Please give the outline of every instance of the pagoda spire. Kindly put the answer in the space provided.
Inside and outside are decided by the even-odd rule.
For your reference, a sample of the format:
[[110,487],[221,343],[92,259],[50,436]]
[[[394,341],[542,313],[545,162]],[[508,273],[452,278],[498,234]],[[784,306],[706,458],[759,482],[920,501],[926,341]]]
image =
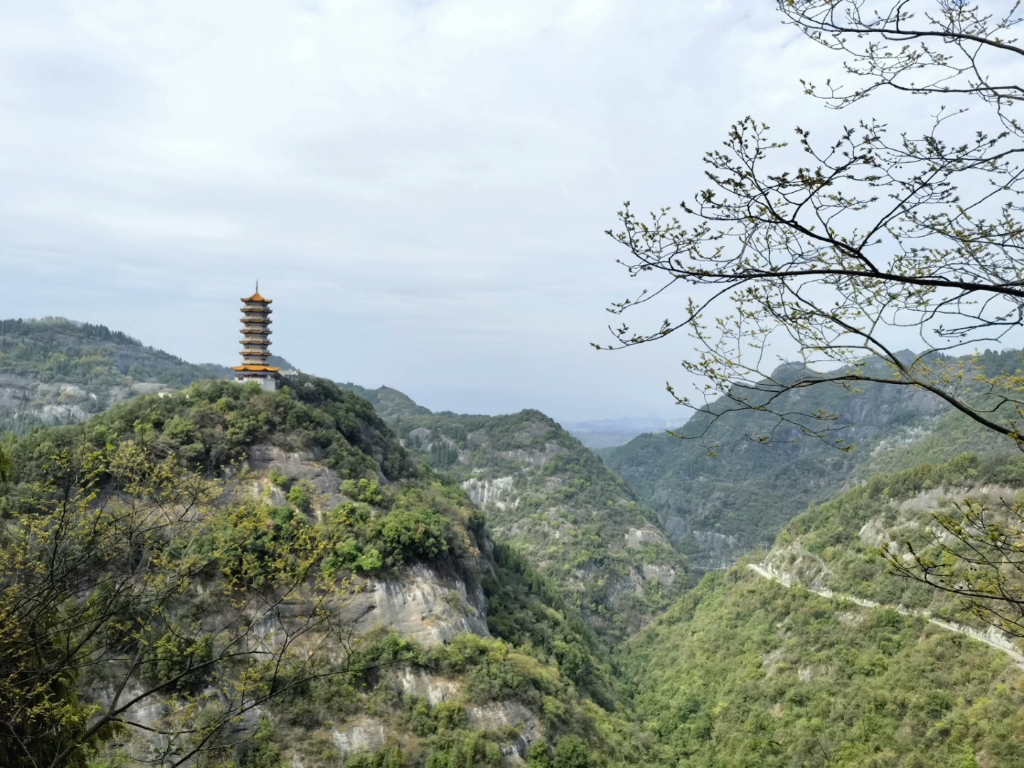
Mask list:
[[255,292],[251,297],[242,298],[242,328],[241,349],[242,364],[233,368],[236,374],[235,379],[240,382],[258,381],[264,389],[276,389],[280,376],[280,369],[269,365],[270,349],[271,300],[260,295],[257,279]]

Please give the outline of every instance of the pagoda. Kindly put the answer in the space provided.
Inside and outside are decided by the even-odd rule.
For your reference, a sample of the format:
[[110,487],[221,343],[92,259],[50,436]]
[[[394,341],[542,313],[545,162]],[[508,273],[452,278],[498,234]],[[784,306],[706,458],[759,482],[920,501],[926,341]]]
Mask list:
[[269,306],[273,301],[260,296],[257,282],[256,291],[251,297],[241,299],[242,303],[242,365],[234,367],[236,381],[243,383],[255,381],[265,390],[273,390],[277,389],[281,376],[279,368],[268,365],[270,354],[270,315],[272,311]]

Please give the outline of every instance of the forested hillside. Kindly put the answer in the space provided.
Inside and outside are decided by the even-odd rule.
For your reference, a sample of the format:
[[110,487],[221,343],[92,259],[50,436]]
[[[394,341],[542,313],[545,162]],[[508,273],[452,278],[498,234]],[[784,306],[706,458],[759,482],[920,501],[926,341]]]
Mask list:
[[[534,410],[497,417],[431,412],[393,388],[369,390],[297,374],[277,393],[201,377],[224,370],[184,363],[107,329],[50,321],[9,326],[0,358],[5,372],[40,388],[59,381],[98,395],[79,425],[24,428],[9,448],[15,474],[0,490],[2,615],[15,615],[23,583],[59,601],[60,610],[35,614],[39,626],[0,621],[0,712],[11,712],[6,728],[48,755],[79,737],[88,768],[133,768],[143,760],[171,765],[202,741],[202,759],[242,768],[396,768],[526,764],[535,768],[618,766],[1024,766],[1024,678],[1013,657],[955,630],[988,632],[981,619],[949,595],[896,574],[881,553],[914,543],[926,556],[937,516],[955,516],[969,497],[1007,517],[1024,487],[1024,460],[1005,442],[907,389],[817,390],[794,409],[833,408],[850,420],[851,452],[777,431],[770,445],[757,443],[758,420],[720,419],[704,443],[646,435],[613,453],[703,565],[722,564],[778,534],[769,551],[724,573],[709,574],[696,586],[661,522],[618,475],[550,418]],[[31,633],[40,630],[77,649],[69,667],[32,654]],[[257,664],[233,660],[240,640],[271,658]],[[112,711],[111,725],[83,738],[82,724]],[[21,768],[22,755],[3,741],[0,762]],[[119,688],[149,697],[118,711]],[[187,510],[155,530],[144,527],[170,510]],[[47,579],[49,562],[61,562],[65,578]],[[57,529],[70,549],[46,549]],[[160,385],[157,394],[139,394],[143,378]]]
[[[868,475],[925,460],[946,461],[975,444],[980,450],[1011,451],[1010,441],[997,439],[986,430],[952,414],[937,397],[911,387],[869,384],[853,389],[835,383],[790,391],[780,398],[774,408],[791,414],[791,422],[780,423],[775,415],[755,411],[727,412],[730,404],[723,399],[696,413],[678,433],[687,440],[665,433],[643,435],[622,446],[599,451],[608,466],[627,480],[636,491],[641,502],[656,510],[666,529],[698,566],[726,567],[740,555],[769,544],[788,521],[814,503],[821,502],[849,484]],[[1021,368],[1018,352],[986,353],[970,360],[975,372],[987,375]],[[837,444],[805,433],[801,428],[816,413],[834,413]]]
[[116,403],[137,395],[180,388],[201,379],[224,378],[231,373],[226,367],[214,365],[195,365],[144,344],[126,334],[101,326],[55,318],[38,320],[0,320],[0,430],[24,432],[36,424],[77,422]]
[[[908,540],[926,560],[941,518],[955,530],[969,499],[987,509],[989,526],[1002,514],[1016,526],[1015,502],[1024,486],[1024,460],[1020,456],[964,454],[942,465],[927,464],[877,477],[808,511],[790,522],[761,564],[776,580],[767,580],[742,564],[723,574],[712,574],[628,646],[625,668],[637,713],[686,766],[1024,766],[1024,677],[1011,643],[950,594],[895,573],[882,554],[887,543],[898,558]],[[970,631],[994,644],[992,648],[969,636]]]
[[829,600],[762,579],[742,567],[711,576],[636,640],[629,651],[625,674],[634,690],[637,713],[681,765],[705,768],[827,766],[850,768],[997,766],[1008,768],[1024,764],[1024,675],[1004,653],[890,608],[866,609],[849,602]]
[[543,413],[529,410],[506,416],[480,416],[431,412],[394,389],[365,390],[348,384],[373,401],[393,430],[418,460],[454,478],[483,509],[496,538],[517,547],[539,571],[553,579],[580,608],[592,625],[611,639],[619,639],[636,630],[690,585],[683,558],[673,549],[655,515],[637,502],[632,490],[581,443]]
[[[0,616],[19,615],[24,595],[48,593],[52,609],[0,625],[0,719],[18,741],[0,740],[4,765],[34,765],[67,748],[98,751],[103,766],[186,759],[193,748],[203,760],[249,768],[303,766],[500,765],[508,758],[556,768],[633,764],[647,749],[617,703],[617,686],[600,646],[555,588],[518,553],[489,541],[481,514],[458,486],[417,464],[367,401],[324,380],[301,377],[287,390],[272,393],[227,382],[202,382],[172,395],[138,397],[76,427],[38,429],[12,445],[14,475],[0,496],[4,562],[0,569]],[[73,653],[40,659],[31,649],[40,631]],[[152,529],[193,488],[201,489],[180,515]],[[109,717],[111,727],[82,731],[99,716]],[[241,653],[258,630],[262,651]],[[48,563],[60,564],[62,579],[52,582]],[[135,704],[125,703],[146,689],[152,693]],[[132,535],[118,534],[133,519]]]

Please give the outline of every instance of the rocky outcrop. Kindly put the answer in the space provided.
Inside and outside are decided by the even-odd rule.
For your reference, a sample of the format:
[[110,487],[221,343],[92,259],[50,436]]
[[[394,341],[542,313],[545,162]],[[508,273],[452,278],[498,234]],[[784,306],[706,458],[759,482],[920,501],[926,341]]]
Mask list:
[[388,735],[384,722],[377,718],[368,716],[360,716],[351,720],[344,725],[331,730],[331,738],[340,753],[345,756],[362,752],[370,752],[378,750],[385,745]]
[[668,541],[665,535],[660,531],[652,527],[636,528],[631,528],[625,533],[626,546],[631,549],[640,550],[644,545],[653,546],[668,546]]
[[430,674],[420,669],[404,668],[397,675],[397,688],[404,696],[413,696],[425,700],[432,706],[457,698],[461,694],[462,686],[457,680]]
[[664,586],[670,586],[675,583],[678,573],[671,567],[666,565],[646,564],[642,566],[641,571],[645,582],[656,581]]
[[474,503],[482,507],[490,504],[502,510],[515,509],[519,503],[519,497],[514,497],[515,487],[515,479],[509,475],[492,479],[485,479],[471,478],[460,485]]
[[502,746],[503,757],[514,764],[522,761],[530,744],[541,738],[543,734],[537,717],[523,704],[516,702],[498,702],[466,708],[470,727],[483,730],[499,732],[510,728],[516,731],[516,737]]
[[81,422],[113,405],[138,395],[170,393],[171,388],[159,382],[138,382],[130,385],[99,387],[92,389],[72,383],[59,381],[41,382],[27,375],[0,374],[0,417],[12,424],[22,423],[27,427],[34,424],[57,425]]
[[[314,509],[319,513],[330,509],[349,499],[340,493],[341,478],[333,471],[321,464],[313,454],[308,452],[288,452],[279,447],[268,444],[257,444],[251,448],[248,463],[250,469],[261,472],[277,471],[293,482],[305,481],[314,489],[316,496],[312,501]],[[268,484],[260,482],[261,489]]]
[[354,595],[346,608],[347,616],[353,623],[355,633],[361,635],[380,630],[393,631],[426,647],[432,647],[449,642],[458,634],[469,633],[489,637],[486,619],[486,599],[478,583],[467,584],[461,576],[450,574],[443,575],[424,565],[416,565],[406,569],[394,579],[366,581],[361,592]]

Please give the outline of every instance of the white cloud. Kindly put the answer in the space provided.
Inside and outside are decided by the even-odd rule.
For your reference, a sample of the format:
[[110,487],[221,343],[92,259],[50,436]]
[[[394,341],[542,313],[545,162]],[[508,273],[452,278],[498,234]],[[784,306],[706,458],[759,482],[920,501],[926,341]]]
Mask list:
[[820,108],[799,95],[798,77],[834,61],[781,25],[769,4],[729,1],[522,0],[518,2],[359,0],[311,2],[71,0],[0,6],[0,169],[0,253],[7,289],[4,315],[37,316],[59,314],[111,325],[190,359],[230,362],[235,352],[235,303],[256,277],[276,302],[276,351],[323,376],[399,387],[432,407],[499,412],[533,405],[568,419],[671,411],[661,385],[677,374],[679,349],[667,345],[620,355],[598,355],[587,344],[603,337],[606,304],[634,288],[614,262],[617,249],[602,233],[626,197],[644,208],[673,203],[701,185],[700,156],[719,143],[729,123],[749,112],[784,125]]

